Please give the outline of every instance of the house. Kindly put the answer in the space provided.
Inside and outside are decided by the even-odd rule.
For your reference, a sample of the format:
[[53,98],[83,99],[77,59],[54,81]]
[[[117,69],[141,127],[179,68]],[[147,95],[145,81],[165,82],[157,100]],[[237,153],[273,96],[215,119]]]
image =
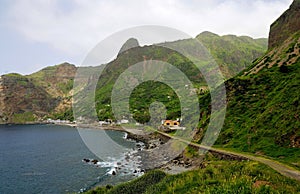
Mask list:
[[128,124],[129,122],[129,120],[125,119],[123,119],[119,122],[122,124]]
[[101,126],[105,125],[109,125],[111,123],[104,121],[99,121],[99,125]]
[[180,122],[176,120],[164,120],[163,123],[164,126],[174,127],[175,126],[179,126],[180,124]]
[[169,132],[179,130],[185,130],[185,127],[180,127],[180,121],[179,119],[177,120],[164,120],[162,121],[162,125],[158,128],[162,131],[165,132]]
[[99,125],[101,126],[106,125],[110,125],[114,122],[110,119],[106,119],[103,121],[99,121]]

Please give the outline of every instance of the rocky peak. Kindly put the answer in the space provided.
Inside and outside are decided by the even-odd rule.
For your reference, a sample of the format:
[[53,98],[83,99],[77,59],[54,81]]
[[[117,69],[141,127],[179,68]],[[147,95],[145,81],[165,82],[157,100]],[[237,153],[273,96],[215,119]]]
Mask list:
[[280,45],[293,34],[299,31],[300,31],[300,19],[299,21],[300,15],[300,0],[294,0],[293,2],[287,11],[286,11],[272,24],[270,28],[269,39],[269,49],[276,47]]
[[120,50],[118,54],[119,55],[125,51],[132,48],[137,47],[139,47],[140,46],[138,40],[134,38],[131,38],[127,40],[123,45]]

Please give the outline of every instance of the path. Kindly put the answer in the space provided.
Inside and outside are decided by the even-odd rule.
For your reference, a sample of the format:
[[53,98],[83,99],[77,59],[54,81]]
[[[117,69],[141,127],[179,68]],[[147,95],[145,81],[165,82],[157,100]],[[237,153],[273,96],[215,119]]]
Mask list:
[[203,149],[213,151],[217,153],[223,154],[226,155],[231,155],[246,158],[250,160],[257,161],[266,165],[272,168],[281,174],[287,177],[300,181],[300,171],[281,163],[273,160],[261,157],[250,155],[251,154],[240,153],[232,151],[223,150],[223,149],[209,147],[205,146],[182,139],[178,137],[172,136],[166,133],[160,131],[156,131],[160,134],[173,139],[178,140],[180,141],[196,147],[200,149]]

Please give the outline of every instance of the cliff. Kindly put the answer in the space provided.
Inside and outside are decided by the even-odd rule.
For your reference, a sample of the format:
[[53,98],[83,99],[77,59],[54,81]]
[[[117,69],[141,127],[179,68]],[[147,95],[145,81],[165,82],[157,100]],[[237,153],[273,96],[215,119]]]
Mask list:
[[286,11],[272,24],[270,28],[269,39],[269,49],[273,48],[280,45],[293,34],[298,31],[300,30],[300,0],[294,0],[293,2],[287,11]]

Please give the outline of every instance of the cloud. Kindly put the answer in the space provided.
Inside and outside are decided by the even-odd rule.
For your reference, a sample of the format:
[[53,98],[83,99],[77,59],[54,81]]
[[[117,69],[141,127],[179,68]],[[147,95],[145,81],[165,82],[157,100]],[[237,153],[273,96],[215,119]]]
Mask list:
[[14,0],[8,11],[11,26],[22,34],[29,40],[34,42],[45,43],[58,50],[69,55],[80,55],[87,52],[100,41],[109,35],[115,32],[129,27],[143,25],[161,25],[176,28],[189,34],[195,36],[205,30],[211,31],[220,34],[227,34],[248,35],[254,37],[267,37],[270,24],[291,4],[292,0],[254,0],[250,1],[238,0],[208,0],[204,1],[192,0],[165,0],[167,1],[153,0],[142,1],[138,0],[129,0],[125,1],[117,0],[110,1],[98,0],[46,0],[42,1],[38,0],[24,0],[20,1]]

